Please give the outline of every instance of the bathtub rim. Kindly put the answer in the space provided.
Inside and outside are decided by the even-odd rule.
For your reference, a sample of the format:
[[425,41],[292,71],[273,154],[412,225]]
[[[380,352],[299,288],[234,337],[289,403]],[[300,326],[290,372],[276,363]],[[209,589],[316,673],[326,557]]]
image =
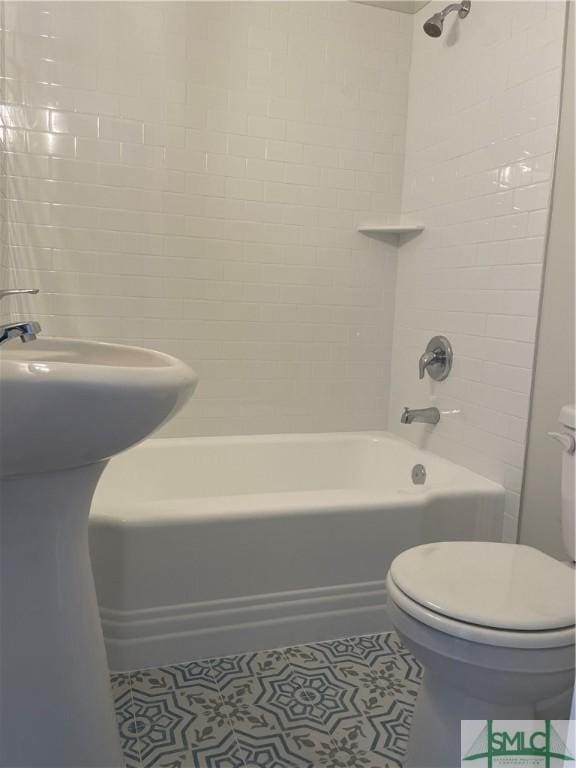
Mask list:
[[431,464],[450,466],[456,469],[455,482],[429,486],[403,485],[385,489],[376,489],[364,487],[330,488],[301,491],[281,491],[181,497],[148,501],[136,500],[117,504],[98,502],[97,495],[90,514],[91,523],[128,526],[152,526],[160,522],[164,524],[178,524],[190,519],[199,524],[230,518],[237,519],[243,516],[254,518],[285,514],[328,513],[349,513],[355,509],[366,511],[391,504],[397,507],[431,504],[447,496],[458,495],[465,499],[476,494],[499,497],[506,493],[502,485],[446,458],[437,455],[388,431],[370,431],[362,432],[308,433],[291,433],[227,436],[150,438],[124,453],[159,451],[163,448],[183,449],[189,446],[240,445],[257,443],[266,445],[298,443],[349,442],[401,443],[425,462],[429,458]]

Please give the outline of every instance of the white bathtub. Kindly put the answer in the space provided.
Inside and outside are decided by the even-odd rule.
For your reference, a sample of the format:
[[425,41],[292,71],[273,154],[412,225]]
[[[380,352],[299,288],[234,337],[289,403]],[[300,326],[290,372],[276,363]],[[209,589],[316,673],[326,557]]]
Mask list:
[[[349,433],[345,434],[294,435],[150,440],[110,461],[93,500],[90,533],[92,560],[110,664],[116,671],[388,629],[384,580],[391,560],[402,550],[427,541],[458,539],[501,539],[504,499],[502,487],[386,433]],[[416,463],[423,463],[428,475],[424,485],[413,485],[410,472]]]

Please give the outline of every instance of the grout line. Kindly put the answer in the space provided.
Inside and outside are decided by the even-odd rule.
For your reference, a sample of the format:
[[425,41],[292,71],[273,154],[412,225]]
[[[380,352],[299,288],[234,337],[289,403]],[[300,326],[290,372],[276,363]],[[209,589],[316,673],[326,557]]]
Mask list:
[[[136,732],[136,726],[135,707],[133,694],[132,683],[132,677],[130,672],[127,672],[128,678],[131,705],[132,711],[132,715],[134,727],[134,731]],[[143,768],[140,746],[140,740],[138,736],[136,743],[140,768]]]
[[[224,705],[224,701],[222,691],[219,683],[214,674],[212,663],[219,659],[215,658],[204,660],[209,664],[213,677],[215,685],[216,685],[221,704]],[[227,716],[228,727],[233,736],[236,747],[240,754],[240,746],[236,732],[236,730],[229,716]],[[248,768],[243,757],[241,757],[244,768]],[[222,658],[228,658],[226,657],[219,657]]]

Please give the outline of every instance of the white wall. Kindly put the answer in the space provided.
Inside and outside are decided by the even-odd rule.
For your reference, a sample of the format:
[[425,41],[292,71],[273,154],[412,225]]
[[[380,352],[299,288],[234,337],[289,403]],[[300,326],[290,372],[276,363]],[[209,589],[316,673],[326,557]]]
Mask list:
[[[5,150],[5,130],[4,113],[0,106],[0,287],[6,286],[9,282],[8,241],[7,199],[6,178],[6,162],[7,156]],[[5,23],[5,7],[0,1],[0,72],[5,71],[5,35],[4,31]],[[0,301],[0,322],[4,324],[9,318],[6,303]],[[5,102],[5,79],[0,77],[0,105]]]
[[168,351],[191,363],[202,379],[192,403],[164,430],[166,435],[365,429],[385,427],[395,280],[395,245],[377,243],[355,233],[356,221],[400,212],[411,25],[410,16],[350,3],[103,3],[41,2],[7,4],[7,130],[13,284],[40,285],[43,296],[11,305],[40,319],[47,333],[131,342]]
[[[42,285],[44,297],[20,302],[16,309],[39,315],[48,332],[132,342],[170,351],[196,366],[202,381],[192,404],[167,428],[172,435],[384,428],[387,422],[397,432],[506,485],[508,492],[506,536],[515,537],[558,105],[564,4],[560,2],[475,2],[466,21],[450,16],[441,39],[428,39],[420,26],[439,4],[430,4],[414,16],[351,3],[8,3],[6,27],[8,154],[12,283]],[[440,385],[417,381],[417,361],[430,335],[448,334],[457,355],[452,377]],[[372,241],[354,232],[358,221],[392,218],[400,213],[425,223],[426,231],[399,246]],[[401,407],[432,404],[443,409],[442,421],[433,433],[426,427],[399,425]]]
[[[422,22],[443,3],[430,3],[414,17],[403,200],[404,214],[427,225],[425,231],[399,249],[389,423],[395,432],[505,485],[508,490],[505,535],[512,540],[516,534],[537,316],[557,120],[565,4],[558,2],[474,2],[469,17],[461,21],[452,14],[440,39],[430,39],[421,30]],[[446,382],[418,381],[417,362],[430,336],[443,333],[451,339],[456,357],[452,374]],[[441,409],[443,418],[437,428],[399,423],[402,406],[423,407],[434,404]]]
[[572,4],[568,28],[561,117],[549,239],[546,255],[544,283],[538,335],[526,468],[521,510],[520,541],[564,559],[566,555],[562,542],[561,529],[561,498],[560,493],[561,447],[547,436],[547,431],[559,431],[558,416],[562,406],[575,401],[575,247],[574,214],[575,207],[574,174],[575,163],[574,150],[574,29],[575,13]]

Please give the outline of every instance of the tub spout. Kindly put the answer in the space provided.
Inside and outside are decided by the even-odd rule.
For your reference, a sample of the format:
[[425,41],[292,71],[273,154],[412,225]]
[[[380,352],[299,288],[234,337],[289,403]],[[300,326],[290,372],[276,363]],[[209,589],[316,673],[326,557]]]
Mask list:
[[440,413],[437,407],[432,407],[421,409],[410,409],[409,407],[405,407],[401,417],[401,423],[406,424],[411,424],[414,422],[437,424],[440,420]]

